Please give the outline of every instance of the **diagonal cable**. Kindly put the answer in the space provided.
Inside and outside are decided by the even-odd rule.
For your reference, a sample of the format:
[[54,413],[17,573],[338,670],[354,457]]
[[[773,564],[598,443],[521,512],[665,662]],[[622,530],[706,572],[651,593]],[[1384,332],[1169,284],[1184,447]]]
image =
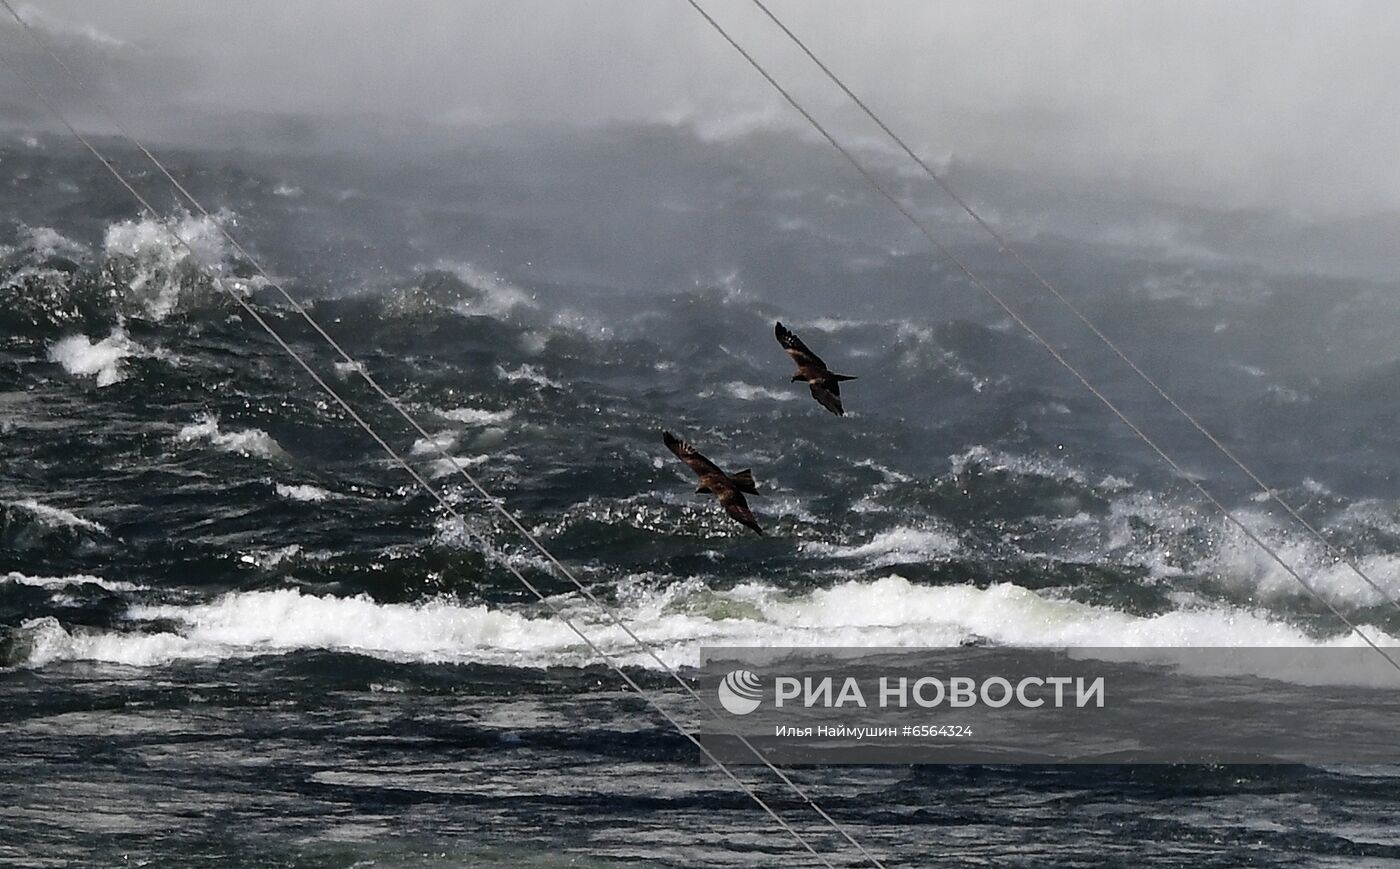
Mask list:
[[[829,867],[833,866],[765,802],[629,676],[612,656],[605,652],[561,611],[558,605],[505,560],[501,560],[509,571],[551,611],[553,615],[565,624],[633,690],[643,698],[812,854]],[[489,550],[489,542],[470,530],[463,516],[363,419],[286,341],[243,297],[219,279],[216,284],[256,322],[377,444],[450,514],[459,521],[467,534]],[[67,121],[29,80],[17,71],[5,55],[0,54],[0,63],[28,84],[34,94],[92,154],[108,168],[111,173],[140,203],[143,209],[161,226],[166,226],[157,211],[99,151]],[[179,235],[166,227],[169,233],[193,258],[194,252]]]
[[944,178],[936,172],[832,70],[761,0],[751,1],[932,180],[975,222],[993,238],[1001,250],[1013,258],[1035,281],[1060,302],[1116,356],[1255,484],[1263,494],[1276,503],[1323,545],[1331,556],[1345,565],[1399,612],[1400,602],[1367,574],[1354,559],[1338,548],[1272,487],[1265,482],[1214,434],[1167,392],[1113,341],[1075,304],[1028,263],[1006,237],[986,221]]
[[732,47],[831,145],[846,159],[877,193],[899,211],[939,253],[953,263],[972,284],[986,295],[1170,467],[1190,484],[1250,540],[1261,548],[1312,596],[1400,673],[1400,663],[1357,626],[1330,601],[1306,581],[1294,568],[1186,470],[1135,423],[1109,398],[993,290],[970,270],[968,266],[934,235],[927,225],[896,197],[788,91],[695,0],[684,0]]
[[[494,510],[501,515],[621,631],[715,719],[732,736],[874,866],[884,866],[785,772],[776,766],[706,700],[609,606],[601,600],[494,496],[404,409],[311,315],[173,175],[155,155],[125,129],[112,111],[98,100],[99,107],[127,140],[143,153],[198,212],[218,228],[223,236],[322,338],[370,385],[373,390],[420,434],[447,461]],[[463,517],[372,430],[326,382],[317,375],[249,305],[220,282],[221,286],[311,375],[318,385],[342,406],[416,481],[466,527]],[[582,638],[678,729],[819,860],[831,866],[819,853],[706,749],[629,678],[549,601],[550,610]],[[159,223],[159,215],[101,153],[66,120],[27,77],[6,60],[5,64],[92,154],[105,166]],[[90,97],[95,95],[48,44],[18,15],[8,0],[0,0],[0,4]],[[544,602],[542,594],[508,563],[511,573]],[[171,236],[193,254],[187,243],[172,231]]]

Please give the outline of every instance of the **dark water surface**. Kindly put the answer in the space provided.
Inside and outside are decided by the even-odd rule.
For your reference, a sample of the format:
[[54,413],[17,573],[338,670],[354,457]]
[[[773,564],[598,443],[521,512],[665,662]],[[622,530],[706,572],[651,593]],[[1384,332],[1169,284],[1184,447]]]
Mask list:
[[[485,145],[389,178],[356,174],[350,163],[214,153],[174,154],[176,165],[343,343],[476,475],[674,666],[695,666],[700,645],[1296,645],[1358,642],[1276,564],[1199,501],[1046,356],[850,188],[834,191],[801,145],[789,162],[750,142],[702,143],[676,131],[616,130],[562,146]],[[502,569],[516,565],[674,709],[685,703],[636,650],[481,502],[226,248],[209,222],[171,211],[198,264],[59,139],[5,140],[0,301],[0,860],[19,865],[807,865],[806,856]],[[1394,287],[1201,263],[1042,236],[1026,246],[1097,320],[1394,596],[1400,591],[1395,434],[1400,398],[1391,338],[1400,319]],[[1400,865],[1398,768],[901,768],[794,770],[793,775],[862,842],[897,865]],[[1346,615],[1386,643],[1400,634],[1397,610],[1272,509],[984,247],[965,242],[965,254]],[[468,517],[465,529],[422,493],[210,283],[227,280],[254,303]],[[757,538],[727,520],[660,443],[661,427],[681,433],[725,467],[752,467],[765,494],[752,503],[769,536]],[[780,317],[839,370],[857,373],[841,420],[812,403],[771,334]],[[833,854],[839,844],[781,790],[751,768],[741,773]]]

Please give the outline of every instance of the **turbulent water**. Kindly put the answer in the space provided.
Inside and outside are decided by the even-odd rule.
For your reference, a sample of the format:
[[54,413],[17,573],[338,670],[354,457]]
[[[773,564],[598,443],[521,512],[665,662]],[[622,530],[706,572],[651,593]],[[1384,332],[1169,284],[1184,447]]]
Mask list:
[[[413,433],[203,219],[173,208],[165,224],[142,218],[89,160],[55,138],[7,140],[0,273],[0,760],[0,860],[14,863],[588,865],[635,861],[683,866],[803,864],[803,853],[610,672],[507,571],[513,565],[645,684],[681,704],[654,666],[473,493],[447,456],[469,470],[673,666],[693,666],[703,645],[1304,645],[1360,642],[1268,556],[1230,526],[992,306],[885,220],[853,184],[755,155],[786,147],[818,167],[823,158],[800,143],[717,143],[647,129],[564,146],[485,149],[376,182],[308,159],[186,152],[176,166],[431,435]],[[1400,507],[1393,461],[1400,400],[1389,339],[1400,318],[1393,287],[1182,260],[1181,253],[1042,236],[1026,243],[1098,320],[1393,596],[1400,595]],[[1344,865],[1400,859],[1392,818],[1400,780],[1393,768],[802,768],[793,773],[856,837],[897,864],[1078,865],[1149,860],[1195,865]],[[1384,643],[1400,635],[1396,610],[1277,511],[986,248],[966,241],[965,252],[1337,609]],[[762,539],[728,520],[659,441],[662,427],[680,433],[725,467],[755,469]],[[244,297],[466,517],[461,523],[419,488],[223,292]],[[781,318],[852,382],[839,420],[812,402],[771,333]],[[840,845],[777,786],[761,789],[832,852]],[[639,163],[661,180],[609,186]]]

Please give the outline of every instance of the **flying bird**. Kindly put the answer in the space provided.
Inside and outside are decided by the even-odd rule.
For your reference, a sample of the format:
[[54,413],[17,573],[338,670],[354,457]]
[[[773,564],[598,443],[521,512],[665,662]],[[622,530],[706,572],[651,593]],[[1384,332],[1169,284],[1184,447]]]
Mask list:
[[811,394],[824,408],[839,416],[844,416],[844,411],[840,396],[839,382],[853,380],[854,376],[836,374],[830,371],[822,360],[780,322],[775,322],[775,335],[778,341],[797,365],[798,371],[792,378],[792,382],[803,381],[808,383]]
[[731,475],[727,474],[688,443],[681,440],[668,431],[663,431],[663,441],[670,450],[696,473],[701,483],[695,494],[714,494],[730,517],[762,536],[764,532],[758,524],[748,505],[743,493],[758,494],[751,470],[746,469]]

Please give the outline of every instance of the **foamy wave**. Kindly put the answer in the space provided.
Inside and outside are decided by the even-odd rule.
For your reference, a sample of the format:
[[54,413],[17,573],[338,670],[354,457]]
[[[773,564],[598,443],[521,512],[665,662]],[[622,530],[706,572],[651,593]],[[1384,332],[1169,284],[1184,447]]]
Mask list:
[[149,355],[149,351],[129,338],[122,329],[114,329],[108,337],[94,344],[86,335],[74,335],[61,339],[48,349],[48,360],[60,365],[71,375],[83,377],[95,377],[98,387],[107,387],[123,380],[125,375],[123,361],[128,358]]
[[524,364],[516,369],[507,369],[501,365],[496,366],[497,375],[502,379],[512,382],[526,381],[541,386],[556,388],[562,388],[561,384],[545,375],[534,366],[529,364]]
[[[478,455],[474,456],[459,456],[439,457],[428,466],[428,474],[431,479],[436,479],[457,474],[459,467],[463,469],[470,469],[488,462],[492,457],[487,455]],[[506,460],[517,457],[507,456],[499,458]]]
[[173,633],[139,634],[77,630],[70,634],[55,617],[48,616],[24,621],[17,636],[11,638],[11,660],[6,664],[30,667],[39,667],[63,661],[92,661],[133,666],[149,666],[189,659],[217,659],[226,656],[211,648],[200,649],[190,641]]
[[134,591],[143,590],[148,587],[128,582],[107,580],[91,575],[81,574],[59,577],[30,576],[17,572],[11,572],[0,578],[0,583],[9,583],[49,589],[58,589],[91,585],[110,591]]
[[1087,484],[1087,479],[1082,472],[1056,459],[1016,455],[978,445],[950,458],[953,475],[962,475],[975,469],[982,472],[1008,472],[1023,476],[1040,476],[1064,482]]
[[34,499],[21,500],[5,502],[9,506],[21,509],[31,514],[42,523],[52,526],[67,526],[107,534],[107,529],[99,523],[81,517],[69,511],[44,504]]
[[88,253],[87,247],[66,237],[52,227],[27,227],[21,232],[26,241],[26,247],[42,258],[60,256],[75,260],[85,259]]
[[[795,595],[773,586],[749,584],[721,593],[688,582],[661,590],[639,588],[624,595],[621,616],[673,666],[696,666],[701,646],[951,646],[975,637],[1005,645],[1052,647],[1274,647],[1357,646],[1361,641],[1346,634],[1317,641],[1300,629],[1257,612],[1235,608],[1183,609],[1148,617],[1045,596],[1017,586],[919,586],[895,574],[876,581],[848,583]],[[351,651],[387,659],[435,662],[481,662],[530,667],[577,666],[591,661],[591,653],[563,622],[532,610],[504,609],[439,600],[413,604],[378,603],[366,597],[340,598],[280,590],[230,593],[211,602],[194,605],[139,605],[129,608],[128,617],[177,625],[177,630],[158,633],[68,632],[51,618],[24,623],[29,651],[20,662],[34,667],[65,659],[146,666],[181,660],[277,654],[306,648]],[[565,597],[555,601],[603,648],[629,665],[655,667],[655,662],[635,649],[625,634],[584,603]],[[1397,640],[1372,628],[1366,631],[1380,643],[1393,647]]]
[[[1083,513],[1057,522],[1059,526],[1082,536],[1076,548],[1065,554],[1072,559],[1097,562],[1107,554],[1115,561],[1142,566],[1155,578],[1169,581],[1184,574],[1198,575],[1229,594],[1269,603],[1313,597],[1291,573],[1235,525],[1190,505],[1176,504],[1147,493],[1131,493],[1116,497],[1102,520]],[[1288,520],[1259,509],[1235,509],[1233,514],[1324,599],[1344,609],[1382,605],[1400,598],[1400,557],[1389,553],[1370,553],[1352,559],[1380,590],[1372,587],[1345,563],[1336,559],[1322,543]],[[1386,538],[1400,530],[1396,517],[1372,504],[1355,504],[1329,525],[1349,526],[1348,537],[1364,539],[1378,534]]]
[[[720,387],[723,393],[738,399],[747,401],[760,400],[790,401],[797,397],[791,391],[779,391],[738,381],[731,381]],[[717,393],[712,389],[708,389],[700,393],[701,397],[714,397]]]
[[309,484],[283,484],[279,483],[275,485],[275,490],[278,496],[288,500],[303,502],[318,503],[337,496],[325,489]]
[[356,361],[347,362],[345,361],[338,361],[333,363],[334,370],[340,379],[346,379],[352,374],[362,374],[366,371],[363,363]]
[[928,561],[945,558],[957,552],[960,544],[955,534],[939,529],[914,528],[901,526],[879,533],[866,543],[851,545],[838,545],[811,540],[801,544],[802,551],[813,555],[846,559],[865,559],[877,567]]
[[275,460],[285,459],[287,455],[280,445],[265,430],[251,429],[229,432],[221,431],[217,417],[211,414],[203,414],[195,422],[183,427],[177,435],[175,440],[185,443],[205,441],[222,451]]
[[517,307],[534,307],[534,302],[532,294],[507,280],[497,273],[486,271],[471,263],[449,262],[440,262],[437,267],[456,274],[458,278],[480,292],[479,298],[461,302],[456,309],[462,314],[500,316]]
[[511,419],[514,415],[514,411],[509,409],[498,411],[490,411],[468,407],[463,407],[438,412],[441,417],[470,425],[491,425],[503,423]]
[[[1337,560],[1316,540],[1280,523],[1276,518],[1252,511],[1238,511],[1236,515],[1277,552],[1282,560],[1292,566],[1314,591],[1332,603],[1344,606],[1378,606],[1400,598],[1400,557],[1392,554],[1371,554],[1352,560],[1380,589],[1374,588],[1346,564]],[[1293,576],[1234,525],[1225,526],[1211,556],[1203,566],[1220,577],[1222,583],[1244,589],[1265,599],[1310,598],[1311,594]]]
[[[229,254],[228,245],[215,220],[207,217],[186,215],[180,218],[164,221],[145,219],[120,222],[108,227],[103,246],[107,257],[130,262],[133,272],[127,283],[135,298],[151,319],[161,320],[175,310],[179,303],[185,277],[192,271],[215,275],[216,280],[223,271]],[[172,233],[179,238],[179,243],[172,238]]]
[[290,544],[285,546],[272,549],[257,550],[240,555],[239,560],[243,563],[266,569],[274,568],[291,558],[296,558],[303,555],[303,548],[298,544]]
[[886,321],[879,321],[860,319],[852,319],[825,317],[820,317],[812,319],[798,319],[784,318],[793,329],[813,329],[825,332],[833,332],[864,327],[874,325],[885,325]]
[[450,450],[456,445],[458,438],[457,434],[452,432],[441,432],[426,438],[417,438],[411,446],[410,454],[419,456],[431,454],[435,455],[444,451]]

